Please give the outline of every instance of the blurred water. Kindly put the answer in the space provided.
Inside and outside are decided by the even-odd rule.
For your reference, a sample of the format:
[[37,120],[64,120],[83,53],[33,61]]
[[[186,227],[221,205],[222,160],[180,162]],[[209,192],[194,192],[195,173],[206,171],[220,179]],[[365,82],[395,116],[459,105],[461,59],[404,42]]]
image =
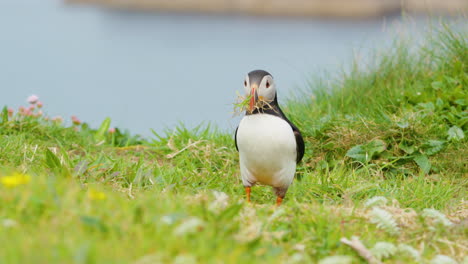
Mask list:
[[259,68],[270,71],[278,83],[280,100],[296,89],[304,88],[309,77],[316,75],[324,70],[333,71],[340,69],[343,63],[350,62],[354,50],[364,55],[377,46],[388,44],[395,36],[388,27],[395,24],[413,33],[422,32],[427,23],[425,18],[402,22],[401,16],[361,21],[338,21],[330,20],[263,18],[232,16],[175,15],[128,12],[86,7],[68,6],[56,0],[0,0],[0,106],[7,105],[14,107],[25,104],[25,98],[31,94],[37,94],[45,104],[48,115],[61,115],[67,118],[74,115],[96,127],[107,115],[113,119],[113,125],[145,135],[150,135],[150,127],[160,132],[166,127],[170,128],[182,122],[190,128],[202,122],[211,122],[226,130],[234,130],[239,119],[232,117],[233,103],[236,97],[236,91],[242,91],[243,78],[248,71]]

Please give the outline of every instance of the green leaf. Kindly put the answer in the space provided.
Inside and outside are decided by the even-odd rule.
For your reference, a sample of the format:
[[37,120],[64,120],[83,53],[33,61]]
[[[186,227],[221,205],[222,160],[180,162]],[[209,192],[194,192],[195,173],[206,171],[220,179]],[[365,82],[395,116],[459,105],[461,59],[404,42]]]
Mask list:
[[364,145],[358,145],[351,148],[345,155],[356,160],[363,163],[367,163],[372,160],[373,156],[382,152],[386,149],[386,143],[381,140],[374,140]]
[[466,102],[465,99],[458,99],[454,101],[454,103],[459,105],[462,106],[466,106]]
[[2,120],[1,124],[3,124],[7,122],[8,122],[8,110],[6,106],[5,106],[2,111]]
[[94,136],[95,140],[99,142],[105,140],[105,137],[106,133],[109,129],[111,122],[111,120],[108,116],[101,124],[100,128],[97,130]]
[[433,155],[439,152],[443,149],[445,141],[435,140],[428,140],[428,142],[424,144],[423,149],[424,147],[424,152],[429,156]]
[[436,101],[436,107],[439,109],[443,109],[444,103],[444,102],[441,98],[437,98]]
[[62,151],[62,158],[63,164],[59,159],[56,154],[55,154],[47,148],[46,147],[45,154],[45,163],[46,167],[64,176],[69,177],[72,175],[71,172],[67,166],[67,162],[69,164],[70,162],[67,153]]
[[455,86],[460,84],[460,81],[457,79],[453,78],[449,76],[444,76],[444,77],[447,81],[449,83],[453,85],[455,85]]
[[452,126],[448,131],[448,140],[451,141],[458,141],[464,138],[464,133],[462,129],[456,126]]
[[380,153],[382,152],[386,149],[386,145],[384,141],[380,140],[374,140],[372,141],[366,145],[365,144],[366,149],[372,152],[376,153]]
[[320,160],[317,164],[317,169],[324,170],[329,168],[329,166],[326,160]]
[[414,153],[415,149],[415,146],[413,145],[406,145],[405,143],[401,143],[399,146],[399,148],[405,152],[405,153],[410,154]]
[[431,168],[431,164],[427,156],[425,155],[423,155],[419,154],[421,155],[416,155],[413,159],[421,169],[424,173],[428,174]]
[[327,144],[322,145],[323,148],[329,150],[333,150],[335,146],[335,145],[334,143],[330,141],[331,142],[325,143]]
[[418,105],[423,109],[427,111],[432,112],[435,110],[435,105],[431,102],[427,102],[429,103],[419,103]]
[[46,147],[45,154],[45,159],[47,167],[51,169],[61,169],[62,167],[62,166],[58,157],[51,151],[47,148]]
[[81,222],[86,226],[92,229],[98,230],[104,233],[108,231],[108,229],[106,225],[98,218],[90,216],[81,216]]
[[398,127],[403,128],[403,129],[408,128],[409,124],[407,121],[400,121],[402,122],[398,122],[396,123]]
[[357,145],[348,150],[347,154],[346,152],[346,156],[347,156],[363,163],[366,163],[371,160],[370,159],[364,149],[362,145]]
[[431,83],[432,88],[436,90],[439,90],[443,88],[444,86],[443,82],[439,81],[435,81]]

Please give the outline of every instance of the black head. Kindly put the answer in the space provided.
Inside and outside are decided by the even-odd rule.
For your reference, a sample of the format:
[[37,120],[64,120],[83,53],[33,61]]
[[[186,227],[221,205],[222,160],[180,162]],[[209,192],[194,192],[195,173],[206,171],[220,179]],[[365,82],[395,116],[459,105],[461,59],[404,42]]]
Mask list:
[[244,87],[247,95],[250,95],[249,111],[252,112],[260,106],[272,104],[276,104],[277,101],[276,96],[276,88],[275,83],[271,74],[266,71],[262,70],[255,70],[248,73],[244,81]]

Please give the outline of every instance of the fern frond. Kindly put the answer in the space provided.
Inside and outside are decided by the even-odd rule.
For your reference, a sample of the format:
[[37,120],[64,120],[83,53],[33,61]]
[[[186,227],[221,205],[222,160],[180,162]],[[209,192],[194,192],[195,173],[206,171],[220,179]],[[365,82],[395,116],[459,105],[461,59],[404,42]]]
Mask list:
[[411,256],[415,261],[419,262],[421,261],[421,257],[419,252],[414,248],[406,244],[399,244],[398,247],[398,251],[404,254]]
[[451,258],[447,256],[443,255],[436,255],[436,257],[432,259],[430,263],[433,264],[457,264],[457,262]]
[[375,206],[384,205],[388,202],[387,198],[386,198],[382,196],[376,196],[369,199],[365,202],[365,207],[371,207]]
[[394,244],[387,242],[377,242],[371,250],[370,248],[370,250],[374,256],[378,259],[381,259],[390,257],[396,254],[397,252],[397,248]]
[[427,208],[423,210],[422,215],[425,218],[433,218],[435,223],[439,223],[445,226],[450,226],[454,224],[444,215],[444,214],[437,210],[435,209]]
[[399,233],[399,228],[395,220],[391,214],[387,211],[379,208],[378,207],[374,207],[371,212],[370,215],[370,221],[375,224],[377,225],[377,227],[386,231],[391,234],[395,235]]

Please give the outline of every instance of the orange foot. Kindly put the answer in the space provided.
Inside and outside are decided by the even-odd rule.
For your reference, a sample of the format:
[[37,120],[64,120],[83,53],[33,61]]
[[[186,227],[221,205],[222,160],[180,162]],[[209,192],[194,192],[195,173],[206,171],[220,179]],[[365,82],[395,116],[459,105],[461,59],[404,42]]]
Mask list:
[[247,202],[249,202],[250,204],[251,200],[250,198],[251,194],[251,187],[245,187],[245,189],[247,196]]
[[278,196],[276,201],[276,205],[279,206],[282,204],[283,198],[282,198]]

